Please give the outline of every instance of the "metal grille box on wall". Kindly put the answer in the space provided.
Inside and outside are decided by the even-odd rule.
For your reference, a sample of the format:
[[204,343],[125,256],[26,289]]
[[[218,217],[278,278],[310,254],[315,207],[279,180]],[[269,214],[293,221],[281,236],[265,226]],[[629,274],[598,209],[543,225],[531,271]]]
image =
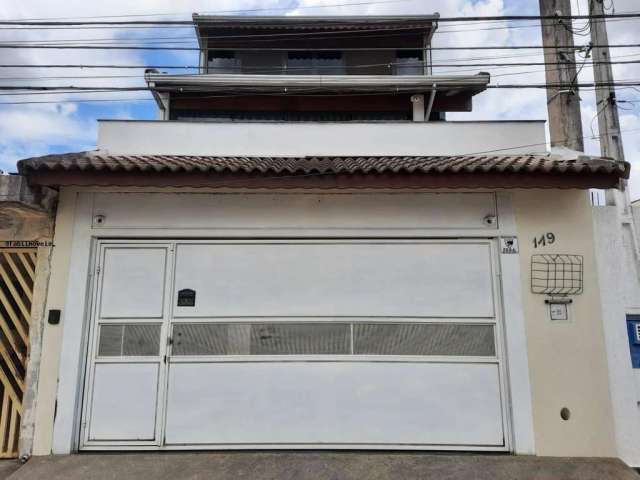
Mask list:
[[538,294],[559,295],[575,295],[583,293],[583,269],[584,261],[582,256],[566,254],[543,254],[532,256],[531,265],[531,285],[532,293]]
[[0,458],[17,458],[18,436],[22,412],[22,401],[24,389],[26,362],[28,357],[30,316],[36,265],[36,249],[18,248],[0,248],[0,419]]

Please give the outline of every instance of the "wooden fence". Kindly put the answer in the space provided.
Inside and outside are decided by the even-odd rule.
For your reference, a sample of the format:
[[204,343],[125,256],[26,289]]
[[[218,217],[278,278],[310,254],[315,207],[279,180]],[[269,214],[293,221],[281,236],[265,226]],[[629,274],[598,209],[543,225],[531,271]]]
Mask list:
[[29,337],[30,315],[35,277],[36,249],[24,249],[0,248],[0,419],[0,458],[15,458],[18,454],[18,440],[22,410],[26,366],[29,350]]

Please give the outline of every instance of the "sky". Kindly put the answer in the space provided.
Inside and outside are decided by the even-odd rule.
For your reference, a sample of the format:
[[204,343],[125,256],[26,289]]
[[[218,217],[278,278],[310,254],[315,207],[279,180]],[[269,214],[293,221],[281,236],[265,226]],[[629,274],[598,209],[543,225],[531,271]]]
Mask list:
[[[207,0],[112,0],[100,2],[87,0],[23,0],[0,2],[0,20],[41,19],[75,19],[81,17],[160,14],[157,19],[190,19],[192,12],[216,14],[319,15],[439,14],[445,16],[538,15],[538,0]],[[54,95],[46,94],[16,95],[12,92],[1,92],[0,97],[0,170],[13,173],[17,159],[49,154],[96,149],[97,119],[157,119],[156,106],[147,92],[75,94]],[[170,40],[180,46],[196,46],[193,28],[158,28],[30,29],[0,28],[0,43],[35,42],[137,44]],[[163,51],[0,49],[0,64],[40,65],[45,64],[68,64],[197,65],[197,52]],[[9,68],[0,67],[0,85],[144,86],[144,69],[115,70],[103,69]],[[445,46],[541,44],[539,24],[533,22],[441,24],[433,40],[433,46]],[[504,120],[547,119],[545,90],[490,90],[475,97],[473,112],[448,115],[451,120]],[[628,88],[617,91],[626,157],[632,165],[632,177],[629,186],[632,199],[640,199],[640,89]],[[434,63],[478,63],[490,56],[494,62],[543,62],[541,54],[535,51],[514,51],[440,51],[434,53]],[[544,83],[544,66],[529,67],[435,68],[434,74],[474,74],[481,70],[492,74],[492,83]],[[611,44],[640,43],[640,19],[617,20],[608,21],[609,40]],[[598,136],[594,91],[582,91],[581,97],[584,135]],[[613,65],[615,79],[640,81],[640,64]],[[624,12],[639,11],[637,0],[605,0],[609,11]],[[611,50],[612,59],[640,60],[640,48]],[[590,41],[583,21],[575,21],[576,45],[585,45]],[[573,0],[573,15],[588,13],[587,0]],[[587,138],[585,149],[589,154],[599,155],[599,141]],[[581,82],[593,81],[592,69],[587,66],[580,73]],[[87,103],[73,100],[116,99],[120,101]],[[78,77],[106,77],[121,76],[126,78],[67,78]],[[25,101],[54,103],[10,104]],[[153,19],[148,17],[132,17],[127,20]]]

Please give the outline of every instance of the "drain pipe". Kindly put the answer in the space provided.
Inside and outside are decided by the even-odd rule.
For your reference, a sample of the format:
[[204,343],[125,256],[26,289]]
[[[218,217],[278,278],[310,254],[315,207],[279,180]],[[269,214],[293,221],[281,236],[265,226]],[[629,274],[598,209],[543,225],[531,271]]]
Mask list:
[[437,91],[437,85],[433,84],[428,104],[426,110],[425,117],[425,121],[429,123]]

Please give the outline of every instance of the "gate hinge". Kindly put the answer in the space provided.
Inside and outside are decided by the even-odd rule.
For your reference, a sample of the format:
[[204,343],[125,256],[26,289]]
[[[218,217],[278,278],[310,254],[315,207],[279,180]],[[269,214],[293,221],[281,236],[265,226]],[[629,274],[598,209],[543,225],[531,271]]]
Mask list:
[[96,269],[96,274],[99,275],[101,271],[101,267],[98,265]]

